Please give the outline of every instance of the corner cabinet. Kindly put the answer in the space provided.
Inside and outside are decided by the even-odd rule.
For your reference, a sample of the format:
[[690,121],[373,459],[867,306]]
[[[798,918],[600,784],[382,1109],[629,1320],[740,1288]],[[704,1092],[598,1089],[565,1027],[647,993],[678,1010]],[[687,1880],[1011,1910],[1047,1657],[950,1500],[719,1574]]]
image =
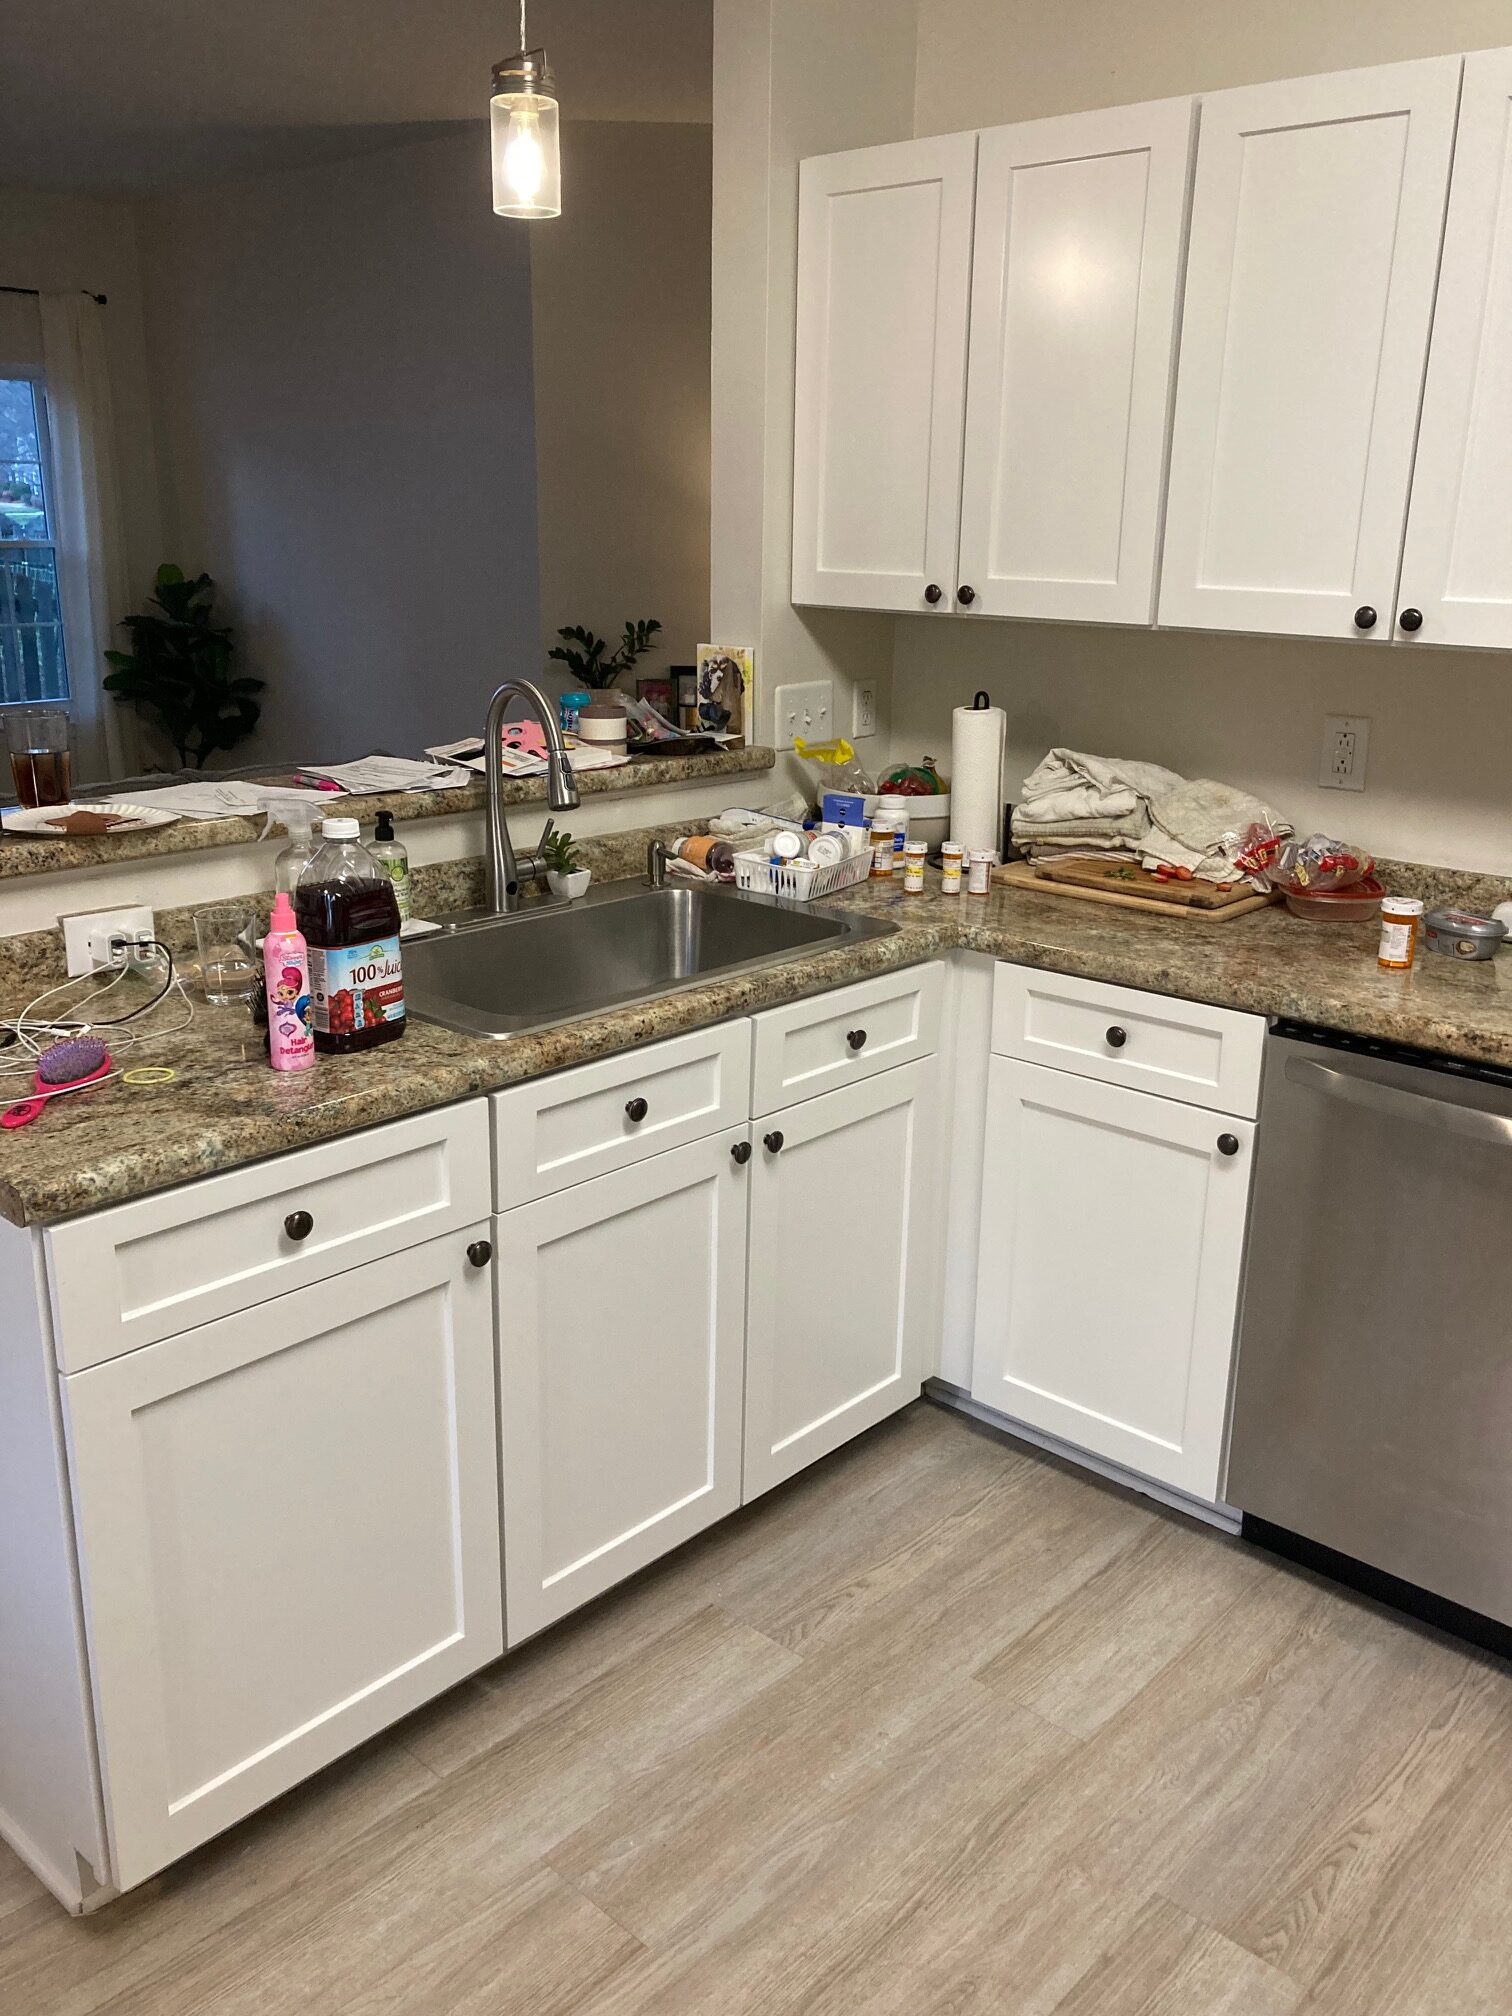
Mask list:
[[794,602],[897,610],[1148,623],[1151,614],[1193,102],[1184,98],[806,160],[800,170],[793,576]]
[[[932,1165],[941,968],[934,964],[902,970],[495,1094],[497,1302],[507,1643],[516,1645],[918,1397],[937,1315],[938,1246],[944,1230]],[[564,1169],[610,1171],[563,1184]]]
[[1254,1143],[1263,1025],[1262,1018],[1001,966],[995,978],[971,1396],[996,1413],[1205,1502],[1219,1497]]
[[950,605],[956,556],[970,274],[975,135],[964,134],[821,157],[800,165],[793,578],[793,601],[891,611]]

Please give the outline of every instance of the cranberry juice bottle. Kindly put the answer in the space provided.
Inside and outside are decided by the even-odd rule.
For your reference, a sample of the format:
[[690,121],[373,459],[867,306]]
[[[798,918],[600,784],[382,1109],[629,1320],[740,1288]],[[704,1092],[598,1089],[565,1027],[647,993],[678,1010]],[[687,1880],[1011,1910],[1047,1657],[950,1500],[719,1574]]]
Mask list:
[[359,841],[358,821],[340,817],[324,819],[322,843],[299,878],[295,897],[298,922],[308,946],[314,1043],[319,1054],[341,1054],[363,1050],[403,1036],[405,1024],[398,907],[391,881]]

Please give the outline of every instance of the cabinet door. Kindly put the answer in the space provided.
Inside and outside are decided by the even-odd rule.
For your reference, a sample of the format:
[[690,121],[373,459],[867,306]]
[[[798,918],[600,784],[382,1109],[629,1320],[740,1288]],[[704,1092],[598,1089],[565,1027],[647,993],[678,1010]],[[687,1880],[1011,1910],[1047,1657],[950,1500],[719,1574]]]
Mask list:
[[744,1497],[747,1502],[917,1397],[938,1312],[938,1245],[943,1226],[944,1185],[932,1151],[936,1135],[936,1061],[931,1057],[787,1109],[756,1123],[752,1179],[745,1427]]
[[1180,99],[1043,120],[985,132],[979,142],[959,577],[974,589],[976,611],[991,615],[1147,624],[1151,620],[1194,102]]
[[489,1275],[470,1266],[465,1248],[488,1231],[482,1223],[67,1377],[63,1387],[114,1880],[128,1888],[498,1655],[502,1648],[492,1320]]
[[792,599],[796,602],[904,611],[952,607],[955,577],[970,273],[975,134],[958,134],[810,159],[800,165]]
[[1220,1474],[1254,1133],[1252,1123],[1018,1061],[993,1057],[990,1068],[972,1392],[977,1401],[1204,1500],[1216,1499]]
[[1427,643],[1512,647],[1512,49],[1467,56],[1464,85],[1398,604],[1421,612],[1421,628],[1396,634]]
[[507,1639],[516,1645],[725,1515],[739,1503],[747,1193],[751,1176],[730,1149],[749,1146],[745,1127],[663,1154],[501,1215],[496,1222]]
[[1445,206],[1461,61],[1455,56],[1234,90],[1203,98],[1186,280],[1159,607],[1163,625],[1388,640]]

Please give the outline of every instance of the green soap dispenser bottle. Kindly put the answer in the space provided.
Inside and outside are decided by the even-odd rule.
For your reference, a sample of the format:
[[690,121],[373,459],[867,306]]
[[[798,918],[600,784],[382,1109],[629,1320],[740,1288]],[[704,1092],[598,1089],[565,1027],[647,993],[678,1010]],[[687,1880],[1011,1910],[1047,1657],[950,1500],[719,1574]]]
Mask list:
[[408,850],[396,839],[392,812],[384,811],[377,815],[374,840],[368,851],[391,881],[400,916],[401,928],[412,917],[412,898]]

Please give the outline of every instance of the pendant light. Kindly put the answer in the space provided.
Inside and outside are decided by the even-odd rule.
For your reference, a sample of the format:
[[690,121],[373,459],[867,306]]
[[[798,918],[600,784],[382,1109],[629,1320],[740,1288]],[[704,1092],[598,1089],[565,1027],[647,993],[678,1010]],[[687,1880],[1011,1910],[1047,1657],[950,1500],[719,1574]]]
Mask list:
[[493,204],[495,214],[525,219],[546,219],[560,215],[560,160],[557,100],[544,51],[528,49],[525,0],[520,1],[520,51],[494,67],[490,110]]

